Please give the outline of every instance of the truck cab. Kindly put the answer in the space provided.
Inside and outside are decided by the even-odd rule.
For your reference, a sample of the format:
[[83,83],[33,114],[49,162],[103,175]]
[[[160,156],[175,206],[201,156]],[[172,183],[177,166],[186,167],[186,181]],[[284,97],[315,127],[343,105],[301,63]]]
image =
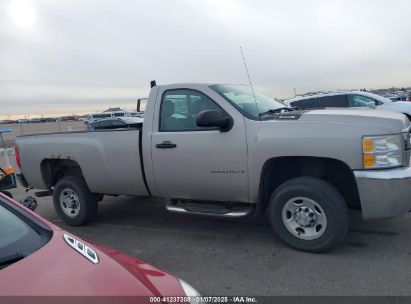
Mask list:
[[[178,85],[169,85],[157,87],[152,90],[149,99],[154,101],[154,96],[158,97],[155,103],[149,103],[145,117],[155,117],[147,128],[151,128],[151,136],[143,136],[143,149],[150,149],[150,154],[145,150],[144,156],[151,156],[143,161],[154,174],[148,178],[148,183],[154,185],[152,192],[157,196],[187,199],[218,201],[249,202],[249,194],[247,173],[247,140],[245,134],[244,116],[236,109],[225,101],[217,92],[210,88],[194,84],[182,86]],[[226,130],[222,131],[217,126],[199,126],[196,121],[201,111],[220,111],[222,117],[229,119],[232,123]]]

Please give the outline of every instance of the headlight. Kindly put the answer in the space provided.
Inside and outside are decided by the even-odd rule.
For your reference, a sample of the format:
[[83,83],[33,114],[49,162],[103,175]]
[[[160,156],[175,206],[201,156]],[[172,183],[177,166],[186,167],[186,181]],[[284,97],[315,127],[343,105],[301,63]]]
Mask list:
[[190,285],[184,281],[180,279],[178,279],[179,282],[187,297],[190,297],[190,303],[195,304],[193,303],[198,303],[196,299],[196,297],[200,297],[201,296],[197,290],[196,290]]
[[403,165],[403,139],[401,134],[397,134],[395,135],[371,136],[363,137],[362,141],[363,155],[363,165],[364,169],[397,167]]

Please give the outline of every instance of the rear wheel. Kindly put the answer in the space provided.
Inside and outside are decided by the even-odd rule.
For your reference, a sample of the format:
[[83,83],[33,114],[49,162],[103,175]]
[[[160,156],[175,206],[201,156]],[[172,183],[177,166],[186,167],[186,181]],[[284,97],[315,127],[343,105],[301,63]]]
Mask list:
[[274,230],[284,243],[296,249],[311,252],[324,252],[329,250],[343,241],[348,231],[349,225],[349,218],[348,209],[344,199],[340,193],[330,184],[320,179],[309,177],[299,177],[290,180],[280,185],[270,197],[269,216],[270,222]]
[[53,192],[53,201],[55,209],[58,214],[67,225],[78,226],[83,225],[94,219],[98,208],[98,200],[96,195],[90,192],[83,178],[78,176],[66,176],[57,182]]

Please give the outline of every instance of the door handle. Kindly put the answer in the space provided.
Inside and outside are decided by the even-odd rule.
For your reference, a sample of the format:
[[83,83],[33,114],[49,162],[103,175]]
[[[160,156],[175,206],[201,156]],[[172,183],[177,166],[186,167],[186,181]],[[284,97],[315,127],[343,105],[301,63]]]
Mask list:
[[164,142],[160,144],[156,144],[156,148],[163,149],[174,148],[178,146],[170,141],[164,141]]

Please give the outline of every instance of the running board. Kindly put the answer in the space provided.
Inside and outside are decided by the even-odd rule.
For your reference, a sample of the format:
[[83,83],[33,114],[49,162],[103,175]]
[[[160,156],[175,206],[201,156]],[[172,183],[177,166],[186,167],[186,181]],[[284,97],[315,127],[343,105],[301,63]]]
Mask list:
[[199,215],[214,216],[234,218],[244,217],[252,214],[255,210],[254,206],[248,207],[235,205],[231,206],[224,206],[203,202],[205,203],[194,202],[185,202],[178,200],[168,200],[166,207],[167,210],[173,212]]
[[37,197],[44,197],[51,196],[53,195],[53,191],[51,190],[47,190],[43,191],[36,192],[33,194]]

